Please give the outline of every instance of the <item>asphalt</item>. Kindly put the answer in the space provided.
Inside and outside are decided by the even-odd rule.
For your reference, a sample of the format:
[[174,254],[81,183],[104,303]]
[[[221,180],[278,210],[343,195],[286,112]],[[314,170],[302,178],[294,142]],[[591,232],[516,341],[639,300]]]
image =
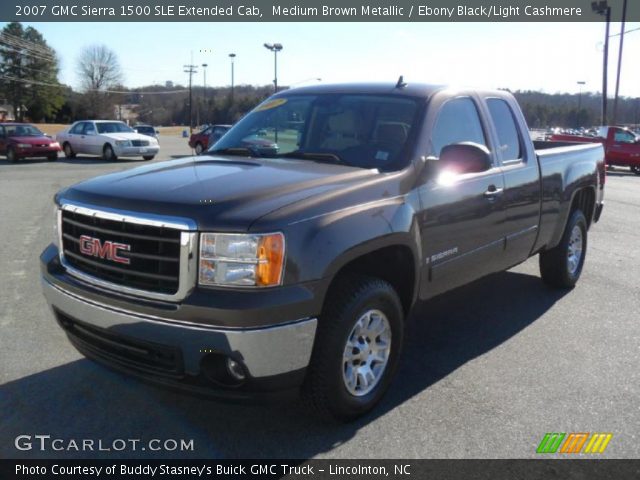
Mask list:
[[[535,450],[546,432],[611,432],[613,436],[603,458],[639,458],[640,450],[640,178],[621,168],[609,173],[606,188],[606,206],[601,221],[590,230],[586,264],[579,285],[569,293],[550,290],[539,279],[536,257],[509,271],[486,278],[421,305],[411,318],[402,364],[388,395],[373,413],[350,425],[329,425],[318,422],[299,404],[256,406],[226,404],[166,391],[110,371],[85,359],[73,349],[47,309],[40,290],[38,256],[53,238],[52,198],[57,189],[86,178],[144,163],[136,161],[103,162],[92,158],[60,159],[54,163],[34,159],[11,165],[0,158],[0,270],[2,277],[0,292],[0,458],[523,458],[536,458]],[[67,444],[72,440],[93,439],[109,447],[114,439],[158,439],[193,440],[194,451],[153,452],[145,451],[40,451],[37,441],[30,450],[17,450],[14,439],[20,435],[49,435]],[[190,154],[184,139],[177,137],[161,138],[162,152],[158,160]]]

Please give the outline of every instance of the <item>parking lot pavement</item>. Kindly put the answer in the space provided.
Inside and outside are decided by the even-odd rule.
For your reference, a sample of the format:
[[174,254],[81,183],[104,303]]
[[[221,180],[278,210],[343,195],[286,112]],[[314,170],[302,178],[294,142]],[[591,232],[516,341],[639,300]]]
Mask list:
[[[59,160],[55,162],[29,161],[12,165],[0,159],[0,264],[3,277],[0,293],[0,458],[121,458],[134,457],[235,458],[284,458],[297,457],[370,458],[535,457],[535,449],[546,432],[610,432],[614,434],[603,458],[640,457],[640,248],[640,178],[620,169],[612,172],[607,179],[606,204],[602,220],[591,230],[584,274],[575,290],[561,293],[547,289],[539,279],[535,258],[507,272],[489,277],[421,305],[412,317],[402,365],[387,397],[371,415],[351,425],[324,425],[309,417],[302,406],[250,406],[219,403],[161,390],[108,370],[85,359],[72,348],[46,308],[39,286],[38,256],[53,236],[52,198],[57,189],[88,177],[141,164],[145,162],[104,163],[98,159]],[[19,451],[14,446],[15,436],[45,434],[54,438],[102,440],[108,446],[113,439],[193,439],[194,451],[154,452],[146,451]],[[161,138],[162,159],[189,154],[184,138]]]

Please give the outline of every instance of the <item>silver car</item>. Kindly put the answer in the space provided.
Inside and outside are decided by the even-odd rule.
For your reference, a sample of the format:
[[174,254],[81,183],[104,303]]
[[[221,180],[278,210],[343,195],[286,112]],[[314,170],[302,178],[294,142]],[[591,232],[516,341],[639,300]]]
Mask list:
[[157,139],[138,133],[122,121],[91,120],[89,121],[77,121],[68,128],[57,135],[56,139],[61,146],[67,158],[74,158],[78,154],[83,154],[100,156],[107,161],[114,161],[121,157],[136,157],[140,156],[145,160],[152,160],[158,153],[160,148]]

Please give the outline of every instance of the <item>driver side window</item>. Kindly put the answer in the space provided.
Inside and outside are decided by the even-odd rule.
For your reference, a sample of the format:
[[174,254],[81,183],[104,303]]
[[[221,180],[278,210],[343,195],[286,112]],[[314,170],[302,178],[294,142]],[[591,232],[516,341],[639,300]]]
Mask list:
[[473,101],[468,97],[459,97],[448,101],[442,106],[432,131],[431,139],[432,149],[432,154],[438,157],[440,156],[442,148],[448,145],[464,142],[473,142],[487,147],[485,137],[477,109]]

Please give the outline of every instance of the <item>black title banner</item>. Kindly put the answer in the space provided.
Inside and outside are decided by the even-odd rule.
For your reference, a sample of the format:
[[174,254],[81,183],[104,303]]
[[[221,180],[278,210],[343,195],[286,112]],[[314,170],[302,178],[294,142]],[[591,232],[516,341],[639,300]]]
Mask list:
[[[334,22],[511,22],[595,22],[605,20],[602,9],[598,12],[592,6],[592,0],[507,0],[503,1],[473,0],[301,0],[294,1],[286,0],[121,0],[3,0],[0,4],[0,20],[7,21],[50,22],[90,22],[95,21],[130,22]],[[628,1],[626,21],[640,21],[640,1]],[[619,20],[622,13],[622,0],[608,0],[613,21]]]
[[3,480],[16,479],[161,479],[277,479],[282,478],[323,480],[328,479],[386,479],[390,480],[431,479],[445,480],[460,479],[522,480],[533,479],[560,479],[579,478],[584,480],[599,479],[634,480],[640,477],[640,460],[452,460],[291,460],[218,460],[158,460],[154,461],[116,460],[0,460],[0,476]]

